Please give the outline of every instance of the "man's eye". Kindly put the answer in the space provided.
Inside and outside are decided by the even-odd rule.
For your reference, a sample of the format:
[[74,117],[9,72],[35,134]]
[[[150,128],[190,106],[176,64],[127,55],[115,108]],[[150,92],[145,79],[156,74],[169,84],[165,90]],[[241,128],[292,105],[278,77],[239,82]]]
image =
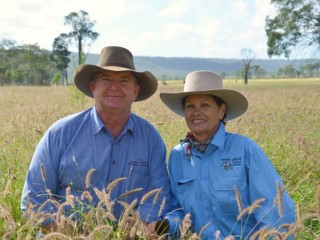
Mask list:
[[101,78],[102,81],[110,81],[110,78],[106,77]]
[[206,103],[202,104],[201,103],[201,107],[209,107],[210,105]]

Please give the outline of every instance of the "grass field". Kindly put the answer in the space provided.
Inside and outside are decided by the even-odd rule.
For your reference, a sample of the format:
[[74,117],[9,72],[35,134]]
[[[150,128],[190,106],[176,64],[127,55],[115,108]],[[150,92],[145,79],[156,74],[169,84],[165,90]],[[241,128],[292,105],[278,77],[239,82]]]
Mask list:
[[[249,110],[240,118],[227,123],[227,130],[245,135],[256,141],[265,151],[283,179],[290,194],[299,208],[297,214],[299,223],[304,225],[296,239],[313,239],[320,238],[320,113],[320,80],[313,79],[309,80],[304,79],[300,80],[262,80],[250,81],[248,85],[244,85],[242,81],[225,80],[225,87],[241,91],[249,99]],[[0,87],[0,214],[0,235],[5,239],[15,239],[24,235],[26,223],[20,212],[20,198],[25,175],[35,147],[46,130],[53,122],[66,115],[83,110],[93,105],[93,100],[83,96],[73,87],[56,87]],[[178,144],[180,139],[184,138],[187,130],[183,119],[167,109],[159,99],[159,91],[171,92],[183,90],[183,81],[166,81],[166,84],[159,83],[159,88],[156,94],[146,101],[134,103],[132,111],[147,119],[156,126],[166,143],[168,154],[171,148]]]

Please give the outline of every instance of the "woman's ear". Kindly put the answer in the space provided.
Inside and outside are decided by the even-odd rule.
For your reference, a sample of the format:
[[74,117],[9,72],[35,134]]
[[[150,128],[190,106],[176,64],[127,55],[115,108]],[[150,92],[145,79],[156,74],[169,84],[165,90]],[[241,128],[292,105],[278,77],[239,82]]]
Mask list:
[[222,103],[220,107],[219,115],[219,119],[222,120],[223,120],[226,113],[227,107],[228,106],[224,103]]

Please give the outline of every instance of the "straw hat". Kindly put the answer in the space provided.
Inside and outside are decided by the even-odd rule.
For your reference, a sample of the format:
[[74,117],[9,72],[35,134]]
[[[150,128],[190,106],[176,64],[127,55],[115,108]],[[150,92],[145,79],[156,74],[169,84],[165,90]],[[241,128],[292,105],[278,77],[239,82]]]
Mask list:
[[143,72],[137,72],[134,65],[133,56],[131,52],[125,48],[120,47],[116,46],[110,46],[102,49],[100,56],[100,59],[97,65],[85,64],[80,65],[75,69],[74,76],[74,82],[77,88],[86,95],[93,98],[93,95],[89,87],[89,84],[93,76],[97,73],[105,70],[116,71],[131,71],[135,76],[140,87],[138,95],[135,101],[141,101],[146,99],[153,95],[157,89],[158,86],[158,82],[155,76],[151,73],[147,71]]
[[216,96],[222,99],[227,105],[227,109],[225,121],[228,121],[236,118],[244,114],[248,107],[248,102],[245,96],[238,92],[234,90],[228,89],[223,88],[223,81],[221,77],[216,74],[212,72],[206,71],[195,71],[190,73],[186,76],[184,88],[183,92],[173,93],[160,93],[160,97],[164,104],[171,110],[177,114],[184,117],[183,100],[186,96],[199,94],[203,94]]

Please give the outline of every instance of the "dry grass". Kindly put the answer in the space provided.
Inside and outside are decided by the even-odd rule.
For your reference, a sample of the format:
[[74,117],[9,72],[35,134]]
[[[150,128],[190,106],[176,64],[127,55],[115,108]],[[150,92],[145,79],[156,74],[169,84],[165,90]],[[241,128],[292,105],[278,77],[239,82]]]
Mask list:
[[[132,236],[136,235],[144,239],[145,229],[143,224],[133,215],[126,217],[121,225],[122,229],[115,230],[109,223],[113,221],[112,208],[113,204],[108,197],[108,191],[113,190],[110,184],[107,192],[96,191],[101,203],[98,207],[88,212],[81,226],[69,220],[63,213],[61,205],[59,214],[51,216],[35,213],[27,220],[22,217],[20,210],[20,198],[25,175],[35,147],[42,135],[51,124],[58,119],[69,114],[86,109],[93,104],[92,99],[87,98],[71,87],[0,87],[0,160],[1,164],[0,173],[0,236],[4,239],[34,239],[37,229],[37,222],[43,217],[49,217],[58,221],[61,230],[45,238],[54,239],[121,239],[128,234]],[[242,82],[226,81],[225,87],[239,90],[247,96],[250,106],[246,114],[242,117],[227,124],[228,131],[240,133],[254,139],[265,151],[284,180],[286,188],[297,204],[297,224],[293,226],[283,226],[296,233],[297,239],[317,239],[320,235],[320,136],[319,132],[320,126],[320,80],[314,80],[288,81],[262,81],[250,82],[248,86],[244,86]],[[168,152],[184,137],[187,131],[183,118],[176,115],[166,108],[159,99],[159,91],[174,91],[183,90],[182,82],[167,81],[167,85],[160,85],[157,93],[148,100],[133,105],[133,111],[146,118],[155,125],[164,139]],[[261,229],[259,239],[265,239],[269,236],[273,236],[277,239],[285,239],[285,235],[276,229]],[[244,212],[250,214],[259,206],[259,202],[253,204],[250,209],[241,207],[241,197],[238,201],[240,211],[238,218],[245,216]],[[199,239],[199,237],[188,232],[188,219],[186,218],[182,228],[187,239]],[[77,200],[68,195],[69,204]],[[149,194],[145,197],[158,195],[156,191]],[[84,193],[83,198],[90,198],[89,193]],[[276,199],[276,204],[281,204],[281,199]],[[86,183],[90,184],[90,172]],[[131,209],[130,203],[126,208]]]

